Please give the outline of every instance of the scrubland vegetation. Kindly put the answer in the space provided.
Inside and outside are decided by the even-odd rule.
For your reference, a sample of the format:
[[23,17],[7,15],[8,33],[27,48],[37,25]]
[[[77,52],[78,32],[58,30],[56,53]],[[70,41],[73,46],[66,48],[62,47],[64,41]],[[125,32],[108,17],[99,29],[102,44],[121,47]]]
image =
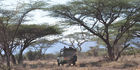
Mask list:
[[[10,1],[0,0],[0,70],[140,70],[140,0],[73,0],[64,4],[52,4],[47,0],[29,0],[29,2],[19,1],[12,1],[16,4],[8,5]],[[60,43],[67,47],[71,47],[77,50],[77,54],[78,58],[75,66],[69,65],[67,64],[59,66],[57,64],[57,57],[60,53],[52,54],[46,54],[47,50],[55,45],[56,48],[58,43]],[[53,23],[47,23],[50,19],[43,20],[47,22],[46,23],[34,22],[30,17],[37,14],[30,14],[36,11],[44,12],[44,16],[42,15],[40,16],[47,17],[51,17],[60,20]],[[94,42],[97,44],[93,46],[87,51],[82,53],[83,45],[84,44],[89,42]],[[68,31],[70,29],[69,34],[65,34],[64,32]],[[72,30],[74,26],[78,29]],[[87,45],[84,46],[87,47]]]
[[67,64],[66,64],[63,66],[59,66],[58,67],[57,62],[55,58],[39,60],[32,60],[34,61],[25,60],[22,65],[16,65],[12,67],[13,69],[11,70],[26,70],[24,69],[29,70],[92,70],[96,69],[97,70],[139,70],[140,68],[140,55],[138,54],[134,55],[136,56],[132,55],[126,55],[122,57],[117,61],[115,61],[111,62],[106,60],[107,59],[102,56],[96,56],[98,57],[90,56],[80,56],[78,57],[78,61],[76,62],[76,66],[70,66]]
[[[95,56],[94,53],[90,53],[92,49],[86,52],[82,52],[78,53],[78,61],[77,61],[75,66],[66,64],[62,66],[58,66],[57,63],[57,59],[56,61],[57,55],[55,54],[40,54],[40,52],[39,51],[31,52],[32,51],[27,52],[24,56],[24,60],[23,64],[19,64],[15,65],[12,64],[12,70],[95,70],[93,69],[100,70],[139,70],[140,68],[140,58],[139,60],[140,56],[140,49],[135,49],[134,51],[130,50],[132,49],[126,50],[123,52],[123,56],[117,61],[108,61],[107,54],[105,51],[103,53],[103,50],[106,50],[104,49],[99,49],[98,52],[94,52],[97,54]],[[3,64],[0,65],[2,69],[1,70],[5,69],[8,67]]]

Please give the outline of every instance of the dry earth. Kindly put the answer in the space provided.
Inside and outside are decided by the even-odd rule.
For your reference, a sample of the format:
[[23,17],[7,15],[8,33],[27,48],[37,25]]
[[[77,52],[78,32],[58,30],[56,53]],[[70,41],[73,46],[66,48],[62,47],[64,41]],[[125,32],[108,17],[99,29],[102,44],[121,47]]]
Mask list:
[[56,60],[52,59],[53,60],[45,60],[29,61],[24,61],[24,64],[22,65],[17,65],[13,67],[13,70],[140,70],[140,55],[135,56],[137,57],[131,56],[124,56],[119,59],[119,61],[115,62],[100,61],[104,59],[101,57],[84,57],[80,58],[79,56],[77,63],[76,62],[76,66],[70,66],[67,64],[66,64],[63,66],[57,66],[57,64]]

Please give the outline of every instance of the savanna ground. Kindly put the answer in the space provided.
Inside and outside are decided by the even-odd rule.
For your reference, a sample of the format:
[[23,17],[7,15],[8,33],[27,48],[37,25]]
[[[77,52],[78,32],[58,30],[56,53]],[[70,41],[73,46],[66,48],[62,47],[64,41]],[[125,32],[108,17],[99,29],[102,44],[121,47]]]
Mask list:
[[76,65],[77,66],[70,66],[67,64],[66,64],[63,66],[57,66],[57,61],[54,59],[45,60],[29,61],[24,61],[24,64],[22,65],[17,65],[13,66],[13,69],[11,70],[140,70],[140,54],[139,54],[135,56],[134,55],[128,56],[123,56],[116,62],[112,62],[106,61],[102,58],[104,57],[79,57],[77,62]]

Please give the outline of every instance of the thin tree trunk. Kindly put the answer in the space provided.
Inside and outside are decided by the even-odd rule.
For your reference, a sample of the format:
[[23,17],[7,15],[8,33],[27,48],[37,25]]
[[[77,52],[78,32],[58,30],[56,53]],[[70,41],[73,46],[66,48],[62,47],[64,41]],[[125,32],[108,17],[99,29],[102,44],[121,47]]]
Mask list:
[[12,53],[11,57],[12,59],[12,63],[15,64],[16,64],[16,60],[14,55]]
[[18,60],[18,64],[22,64],[23,62],[23,51],[29,46],[30,42],[27,41],[23,47],[20,51]]
[[119,58],[120,56],[121,58],[121,53],[131,44],[127,44],[126,46],[125,44],[121,51],[118,51],[118,54],[115,60],[116,62]]
[[22,64],[23,62],[23,55],[22,57],[23,53],[23,50],[21,50],[19,54],[18,60],[18,64]]
[[6,56],[7,68],[9,70],[11,70],[10,61],[10,56],[8,51],[6,54]]
[[2,59],[4,62],[5,58],[4,60],[4,54],[3,56],[0,52],[1,61]]

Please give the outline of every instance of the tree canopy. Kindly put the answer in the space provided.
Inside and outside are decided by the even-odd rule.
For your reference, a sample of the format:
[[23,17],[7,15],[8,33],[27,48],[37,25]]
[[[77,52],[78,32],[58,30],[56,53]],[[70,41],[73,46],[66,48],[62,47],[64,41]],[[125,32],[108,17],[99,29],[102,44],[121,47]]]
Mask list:
[[[22,57],[23,51],[31,45],[37,42],[39,39],[48,35],[52,35],[61,34],[62,32],[62,28],[61,30],[58,26],[54,25],[53,26],[45,25],[38,25],[32,24],[34,25],[21,24],[15,37],[16,37],[15,40],[16,43],[14,44],[17,44],[19,46],[18,49],[20,46],[20,49],[18,63],[22,63]],[[9,29],[11,32],[11,33],[15,32],[16,28],[13,28],[17,25],[11,25],[10,24]]]
[[[94,35],[98,37],[106,44],[106,48],[108,49],[108,53],[109,59],[113,61],[114,60],[118,60],[118,57],[120,57],[120,53],[123,52],[121,51],[128,47],[130,45],[127,43],[125,43],[122,49],[122,50],[118,51],[119,54],[115,55],[114,52],[114,46],[115,48],[118,42],[128,30],[132,27],[138,22],[140,21],[139,17],[140,15],[140,1],[138,0],[74,0],[76,1],[69,2],[66,4],[62,4],[54,5],[48,9],[51,13],[50,15],[54,17],[58,17],[66,19],[64,21],[64,22],[70,24],[79,25],[85,27],[83,28],[87,30],[90,32]],[[109,29],[112,24],[115,24],[116,21],[124,20],[120,26],[115,30],[117,31],[112,40],[114,41],[110,41],[112,37]]]
[[[0,31],[0,45],[1,45],[0,47],[3,51],[6,57],[6,60],[8,68],[6,69],[10,70],[10,64],[11,66],[10,62],[12,53],[12,51],[15,47],[16,46],[15,43],[16,35],[21,24],[26,21],[25,18],[26,18],[28,13],[37,9],[42,9],[46,4],[45,2],[39,1],[33,1],[30,3],[20,3],[13,8],[7,8],[7,6],[1,2],[0,5],[1,5],[0,8],[0,28],[1,26]],[[15,31],[14,32],[10,32],[9,28],[7,27],[11,24],[15,24],[18,25],[14,27],[15,29]]]
[[[38,25],[32,24],[34,25],[27,25],[23,24],[19,27],[16,37],[17,38],[23,39],[34,38],[34,39],[44,37],[46,35],[56,34],[60,34],[62,32],[62,28],[61,30],[58,26],[54,25],[55,26],[42,25]],[[17,25],[12,25],[14,26],[9,27],[12,32],[13,32],[17,29],[13,28]]]

